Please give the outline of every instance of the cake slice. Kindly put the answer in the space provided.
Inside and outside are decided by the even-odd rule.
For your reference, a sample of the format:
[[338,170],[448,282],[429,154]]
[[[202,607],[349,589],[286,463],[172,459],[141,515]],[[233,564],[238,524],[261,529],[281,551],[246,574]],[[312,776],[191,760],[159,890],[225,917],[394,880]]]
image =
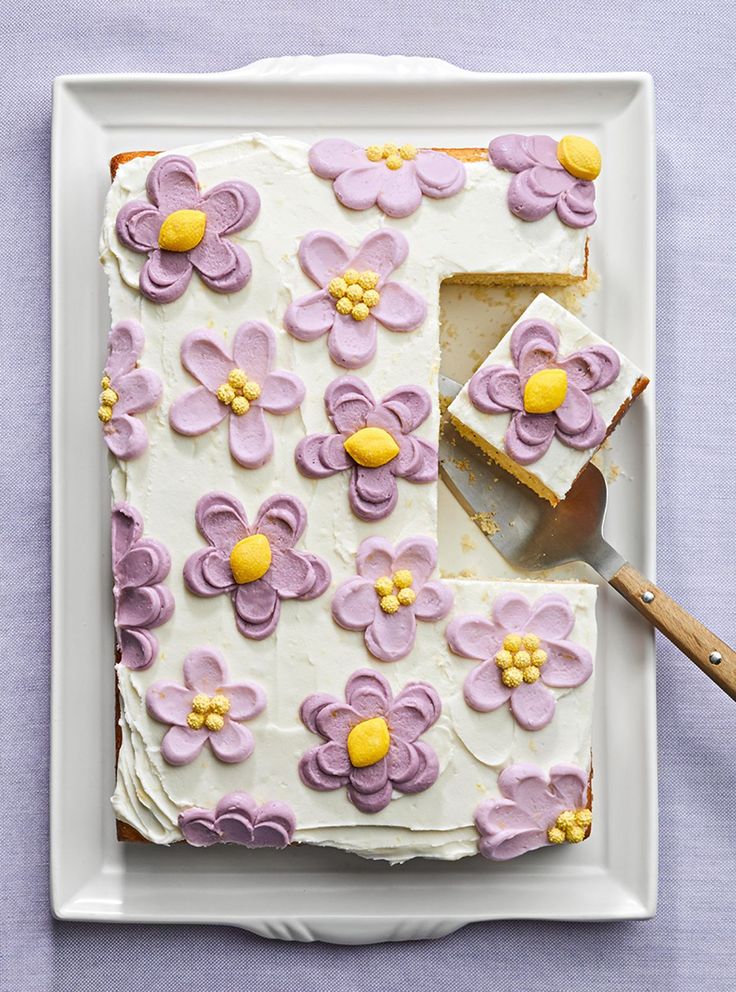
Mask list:
[[554,300],[541,293],[500,341],[448,408],[457,430],[491,457],[495,462],[553,505],[564,499],[577,477],[649,381],[635,365]]

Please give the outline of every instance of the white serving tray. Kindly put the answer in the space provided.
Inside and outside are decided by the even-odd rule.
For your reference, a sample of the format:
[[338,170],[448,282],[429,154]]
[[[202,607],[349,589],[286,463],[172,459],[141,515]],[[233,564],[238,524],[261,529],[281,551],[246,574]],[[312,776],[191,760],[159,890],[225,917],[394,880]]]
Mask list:
[[[601,276],[600,290],[584,300],[584,318],[647,371],[654,368],[654,166],[652,81],[644,74],[558,75],[497,75],[466,72],[436,60],[344,55],[266,60],[230,74],[82,76],[55,80],[53,135],[53,681],[51,791],[51,880],[53,912],[60,918],[117,921],[229,923],[271,937],[359,943],[441,936],[473,921],[507,918],[594,920],[649,917],[655,910],[657,882],[657,810],[654,645],[653,632],[612,590],[601,587],[594,742],[595,829],[587,843],[494,865],[476,857],[446,864],[422,859],[397,868],[314,847],[255,853],[235,848],[200,850],[117,843],[109,800],[114,784],[114,654],[109,572],[109,479],[95,411],[110,314],[97,249],[110,155],[125,149],[165,149],[253,130],[304,138],[340,134],[357,140],[396,130],[417,145],[485,146],[501,130],[585,133],[599,143],[605,170],[597,185],[600,220],[594,229],[592,267]],[[606,456],[613,484],[607,534],[620,551],[653,578],[655,536],[654,405],[651,389],[627,416]],[[481,574],[502,574],[505,569],[479,534],[469,557],[459,555],[460,535],[475,530],[446,491],[441,493],[441,564],[448,570],[473,567]],[[454,287],[443,302],[462,334],[446,357],[449,374],[467,374],[473,340],[482,341],[490,309],[476,293]]]

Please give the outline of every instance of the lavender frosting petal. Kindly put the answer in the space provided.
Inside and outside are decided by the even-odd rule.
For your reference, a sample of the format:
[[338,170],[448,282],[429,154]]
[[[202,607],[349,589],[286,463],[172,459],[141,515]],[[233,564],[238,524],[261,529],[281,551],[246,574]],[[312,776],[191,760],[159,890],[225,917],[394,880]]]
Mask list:
[[[510,339],[510,350],[513,362],[518,369],[521,365],[522,355],[526,356],[526,367],[522,374],[528,375],[545,365],[549,360],[550,353],[554,357],[559,349],[560,335],[556,328],[549,322],[541,319],[532,318],[522,321],[515,326]],[[537,349],[542,356],[537,362],[531,357]]]
[[244,468],[253,469],[261,467],[271,459],[274,449],[273,433],[266,419],[262,408],[254,404],[245,414],[240,416],[230,415],[229,422],[229,446],[232,457]]
[[350,434],[365,426],[368,414],[375,409],[375,401],[369,386],[357,376],[347,375],[334,380],[325,390],[324,399],[327,414],[338,432]]
[[365,629],[365,642],[370,654],[384,662],[396,662],[407,656],[413,648],[416,635],[416,621],[412,607],[404,608],[393,614],[387,614],[379,608],[376,610],[372,623]]
[[558,688],[575,688],[585,683],[592,673],[593,667],[592,658],[589,652],[581,646],[569,641],[561,639],[557,641],[547,641],[545,647],[547,654],[547,660],[542,670],[542,681],[548,686]]
[[464,164],[456,158],[445,153],[432,150],[423,150],[418,153],[415,163],[417,180],[422,192],[426,195],[435,198],[446,198],[455,194],[464,188],[467,176]]
[[133,369],[141,356],[145,345],[145,335],[142,326],[135,320],[130,319],[117,322],[111,329],[108,338],[108,356],[104,372],[112,379],[117,379]]
[[176,432],[186,436],[198,436],[216,427],[228,414],[228,409],[224,404],[219,402],[216,396],[205,387],[199,386],[178,398],[169,409],[169,419],[170,425]]
[[205,235],[201,242],[188,253],[189,260],[206,286],[215,292],[224,294],[233,293],[243,288],[250,279],[252,268],[249,256],[241,247],[224,240],[218,235]]
[[367,164],[344,171],[333,183],[333,189],[336,197],[343,206],[353,210],[365,210],[376,204],[384,182],[385,178],[372,164],[366,161]]
[[388,282],[383,285],[380,294],[380,302],[372,309],[372,313],[379,322],[390,331],[399,332],[406,332],[413,331],[422,324],[426,316],[427,308],[425,300],[415,291],[402,283],[394,282]]
[[540,680],[532,684],[523,683],[512,691],[510,699],[510,704],[513,715],[521,727],[530,731],[537,731],[546,726],[553,718],[556,706],[555,698]]
[[207,228],[221,236],[232,234],[247,228],[255,219],[260,209],[260,198],[254,187],[247,183],[239,180],[229,180],[216,185],[202,195],[201,208],[207,216]]
[[328,350],[333,362],[346,369],[360,369],[374,358],[377,347],[376,319],[370,315],[363,321],[356,321],[349,315],[344,315],[336,312],[328,338]]
[[221,548],[229,554],[235,544],[250,533],[248,521],[243,505],[237,498],[228,493],[217,491],[213,491],[201,497],[195,509],[195,520],[198,530],[211,546]]
[[379,291],[388,277],[406,260],[409,250],[409,243],[405,236],[398,231],[387,228],[381,228],[368,235],[364,238],[350,262],[350,266],[360,271],[368,270],[375,271],[379,276]]
[[380,180],[380,186],[375,201],[377,205],[387,216],[398,219],[408,216],[418,208],[422,199],[422,191],[416,175],[416,167],[414,162],[405,162],[401,169],[392,173],[387,169],[388,175],[384,174]]
[[467,615],[453,618],[448,625],[446,631],[446,639],[451,650],[456,654],[469,659],[482,661],[491,657],[499,648],[503,635],[499,635],[498,629],[487,618],[474,615]]
[[523,598],[526,616],[523,624],[519,625],[516,620],[517,626],[509,625],[511,611],[509,606],[498,614],[500,623],[504,623],[508,630],[517,629],[531,629],[543,639],[552,640],[559,640],[567,638],[574,626],[574,613],[569,601],[565,596],[555,593],[549,593],[538,598],[528,612],[529,604],[525,597],[518,596],[520,602]]
[[505,686],[501,680],[499,669],[493,660],[486,660],[470,672],[464,683],[464,697],[468,705],[473,709],[479,712],[489,712],[498,708],[508,701],[511,696],[511,689]]
[[139,253],[146,253],[158,247],[159,232],[165,216],[156,206],[139,201],[125,203],[117,215],[116,224],[116,233],[120,242],[130,249]]
[[345,171],[363,164],[367,162],[364,148],[344,139],[328,138],[319,141],[310,148],[308,155],[308,163],[313,172],[322,178],[335,179]]
[[300,244],[298,252],[298,259],[303,272],[319,287],[326,287],[331,279],[341,274],[349,267],[352,251],[344,240],[331,232],[323,230],[315,230],[305,235]]
[[322,289],[307,295],[290,304],[287,309],[284,318],[284,325],[287,331],[295,338],[301,341],[307,342],[315,340],[330,331],[335,321],[336,313],[334,302],[326,290]]
[[[515,461],[521,465],[531,464],[539,460],[549,448],[555,435],[554,426],[549,430],[549,421],[545,421],[539,425],[538,443],[533,444],[526,441],[519,435],[518,422],[519,414],[511,420],[505,436],[505,450]],[[522,425],[531,426],[528,421],[522,420]]]

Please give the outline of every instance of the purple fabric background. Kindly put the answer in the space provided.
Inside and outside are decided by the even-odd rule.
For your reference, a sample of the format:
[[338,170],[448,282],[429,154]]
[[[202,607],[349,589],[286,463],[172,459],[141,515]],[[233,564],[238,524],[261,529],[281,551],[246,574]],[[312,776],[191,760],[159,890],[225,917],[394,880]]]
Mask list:
[[652,922],[580,925],[513,923],[472,926],[439,942],[355,948],[277,944],[226,928],[115,926],[54,923],[49,915],[47,879],[47,807],[49,603],[49,155],[52,78],[61,73],[226,70],[265,56],[350,50],[442,56],[468,68],[509,72],[547,71],[649,70],[657,83],[658,229],[659,578],[662,585],[733,643],[736,638],[736,600],[733,589],[736,406],[733,295],[734,249],[734,6],[710,0],[697,5],[635,0],[547,3],[396,0],[385,8],[356,0],[271,3],[141,0],[19,0],[5,5],[0,26],[3,76],[0,150],[3,242],[0,265],[3,496],[0,589],[2,599],[3,687],[0,723],[0,990],[141,991],[242,988],[252,992],[396,989],[554,992],[561,989],[725,992],[736,987],[736,726],[734,705],[664,641],[659,644],[661,859],[660,909]]

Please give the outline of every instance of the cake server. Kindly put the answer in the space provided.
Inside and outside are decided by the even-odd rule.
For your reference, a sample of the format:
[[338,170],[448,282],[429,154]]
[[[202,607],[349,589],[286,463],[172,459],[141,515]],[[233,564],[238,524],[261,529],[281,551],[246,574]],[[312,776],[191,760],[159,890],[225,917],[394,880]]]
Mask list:
[[[440,472],[442,479],[494,547],[513,565],[532,571],[580,561],[588,563],[636,609],[732,698],[736,700],[736,652],[631,565],[603,537],[602,530],[607,504],[607,486],[601,471],[590,462],[579,476],[566,498],[554,507],[486,457],[481,450],[461,436],[446,417],[439,444]],[[453,399],[462,387],[453,380],[440,374],[440,395],[445,399]]]

